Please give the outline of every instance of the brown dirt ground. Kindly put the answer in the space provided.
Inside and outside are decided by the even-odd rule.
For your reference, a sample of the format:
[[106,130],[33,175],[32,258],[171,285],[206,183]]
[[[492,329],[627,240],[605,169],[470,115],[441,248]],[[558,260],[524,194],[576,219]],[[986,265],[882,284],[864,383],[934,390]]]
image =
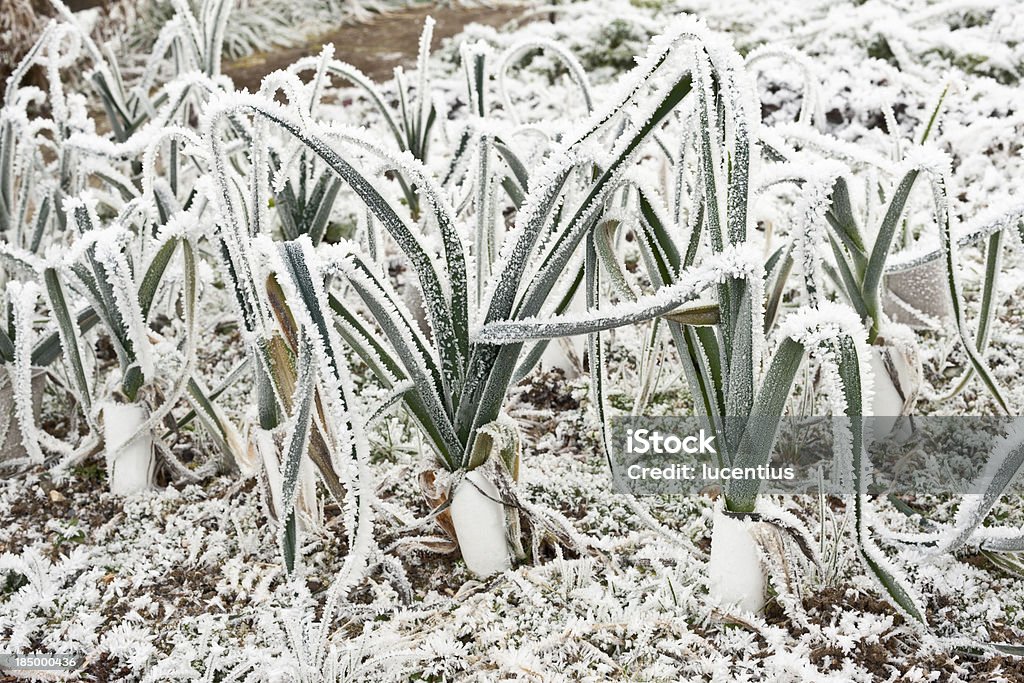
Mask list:
[[365,22],[341,26],[320,35],[310,37],[303,45],[250,56],[226,65],[222,71],[232,78],[237,88],[244,87],[255,93],[264,76],[303,57],[318,54],[324,44],[334,43],[336,57],[357,67],[377,82],[392,78],[394,66],[414,64],[420,35],[426,16],[432,16],[436,21],[433,43],[435,50],[443,39],[456,35],[466,24],[475,23],[498,27],[523,16],[525,7],[504,5],[495,7],[417,7],[377,15]]

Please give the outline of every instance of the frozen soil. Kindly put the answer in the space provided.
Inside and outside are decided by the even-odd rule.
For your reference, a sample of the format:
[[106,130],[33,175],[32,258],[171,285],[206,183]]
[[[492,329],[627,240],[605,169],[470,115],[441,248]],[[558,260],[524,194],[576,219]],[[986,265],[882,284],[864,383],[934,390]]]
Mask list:
[[[458,556],[431,552],[432,527],[413,528],[428,511],[413,476],[423,454],[411,427],[396,414],[374,433],[374,471],[380,484],[377,535],[383,553],[325,626],[330,639],[319,648],[316,636],[331,583],[347,552],[339,508],[325,503],[323,527],[306,530],[301,563],[291,579],[282,570],[276,526],[268,517],[258,480],[214,474],[122,500],[106,493],[102,457],[87,459],[62,478],[38,469],[0,482],[0,637],[15,651],[81,651],[89,653],[82,680],[225,681],[251,674],[256,681],[317,680],[312,672],[333,671],[339,680],[714,681],[1024,681],[1022,660],[981,650],[980,644],[1021,642],[1024,631],[1023,567],[979,553],[935,557],[888,542],[886,533],[919,531],[923,518],[905,515],[886,500],[875,500],[879,541],[926,599],[931,633],[922,633],[892,609],[862,569],[850,539],[850,518],[843,500],[779,499],[819,539],[822,567],[808,566],[792,546],[787,566],[772,569],[774,593],[764,617],[728,614],[709,604],[704,582],[714,501],[709,497],[640,500],[639,507],[612,489],[583,379],[538,372],[515,390],[509,411],[525,433],[521,488],[540,514],[569,532],[569,543],[544,546],[533,560],[483,584],[468,575]],[[893,132],[881,108],[892,107],[895,126],[909,139],[948,77],[956,86],[938,142],[954,155],[955,213],[964,221],[1019,199],[1020,141],[1024,136],[1020,87],[1024,25],[1010,3],[909,3],[903,14],[882,3],[705,1],[672,4],[587,2],[558,8],[555,22],[537,22],[516,33],[469,25],[462,37],[506,47],[526,35],[545,35],[572,50],[597,77],[594,89],[600,94],[674,11],[692,10],[729,35],[744,53],[771,40],[809,52],[819,69],[822,131],[891,155]],[[416,47],[420,10],[306,45],[303,55],[334,39],[340,56],[382,79]],[[1019,356],[1024,288],[1018,238],[1012,237],[989,357],[1014,406],[1024,405]],[[948,334],[920,334],[927,383],[921,411],[976,414],[992,410],[991,400],[976,381],[952,401],[938,402],[966,364]],[[206,297],[207,319],[222,319],[205,337],[198,368],[208,386],[216,386],[244,356],[226,298]],[[758,79],[766,124],[795,120],[803,97],[799,69],[781,64]],[[557,66],[539,57],[517,76],[527,81],[518,108],[550,116],[568,101]],[[614,337],[612,404],[628,411],[636,388],[636,338],[621,332]],[[669,415],[693,410],[671,356],[648,413]],[[431,10],[442,33],[487,16],[502,24],[521,10],[444,10]],[[187,430],[171,438],[172,447],[196,468],[215,459],[202,433]],[[292,61],[297,52],[234,64],[228,73],[252,90],[261,74]],[[955,500],[920,496],[904,501],[935,523],[955,516]],[[42,424],[55,435],[72,439],[76,423],[51,399]],[[223,395],[224,408],[239,424],[247,417],[249,387],[241,383]],[[792,204],[766,201],[754,210],[762,224],[792,222]],[[965,283],[976,309],[982,257],[977,249],[967,251]],[[1024,525],[1020,498],[1009,498],[993,512],[1002,525]],[[344,116],[361,116],[366,107],[357,98],[336,108]],[[450,68],[451,85],[444,95],[454,103],[462,76]],[[454,42],[436,57],[442,67],[454,64]]]
[[[442,680],[518,678],[524,680],[926,680],[937,671],[943,680],[1023,680],[1020,659],[979,656],[971,641],[1019,642],[1024,626],[1024,583],[979,555],[908,563],[913,584],[926,596],[935,635],[920,634],[886,604],[860,572],[842,531],[843,501],[833,501],[822,523],[816,503],[790,499],[785,504],[820,532],[827,564],[820,571],[793,560],[797,581],[771,601],[764,618],[728,614],[708,606],[703,582],[712,499],[643,500],[659,526],[641,525],[625,497],[612,491],[586,410],[583,385],[555,375],[535,376],[523,386],[512,410],[530,424],[521,484],[533,503],[565,520],[576,531],[572,546],[545,550],[542,558],[483,584],[469,577],[458,558],[417,549],[397,524],[381,524],[381,546],[393,545],[402,565],[379,564],[341,607],[331,626],[334,650],[327,657],[357,680]],[[333,572],[346,550],[335,507],[325,509],[325,525],[307,534],[302,565],[293,579],[286,578],[255,481],[216,476],[198,485],[172,486],[125,500],[104,493],[103,465],[89,460],[60,482],[41,472],[3,482],[0,492],[0,567],[6,574],[0,624],[12,648],[91,652],[82,680],[193,680],[212,671],[258,670],[270,680],[297,680],[303,659],[303,635],[318,617]],[[428,512],[400,457],[378,447],[376,459],[387,505],[418,516]],[[894,529],[910,529],[914,522],[882,503],[880,519]],[[937,520],[950,512],[943,500],[911,500]],[[1020,510],[1003,509],[999,513],[1020,521]],[[774,575],[777,589],[788,584],[781,574]]]
[[252,92],[257,91],[262,78],[273,71],[287,66],[302,57],[319,52],[321,46],[331,42],[336,46],[336,57],[353,65],[375,80],[382,81],[391,79],[395,66],[414,67],[419,36],[425,18],[430,15],[437,22],[434,31],[435,39],[442,41],[458,34],[468,24],[498,27],[523,17],[527,10],[522,6],[499,4],[488,6],[469,7],[458,5],[407,8],[373,15],[367,20],[348,24],[308,38],[304,45],[255,54],[225,65],[224,72],[232,78],[238,88],[247,88]]

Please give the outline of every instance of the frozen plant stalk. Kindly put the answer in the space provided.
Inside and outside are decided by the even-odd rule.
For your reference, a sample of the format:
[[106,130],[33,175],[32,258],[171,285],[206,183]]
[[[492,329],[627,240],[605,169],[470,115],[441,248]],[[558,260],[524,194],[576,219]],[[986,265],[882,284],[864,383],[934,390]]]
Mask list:
[[921,381],[921,368],[917,356],[908,349],[897,345],[876,345],[870,347],[869,361],[874,383],[874,392],[871,399],[871,415],[876,418],[869,421],[868,426],[874,438],[881,438],[891,434],[896,429],[906,431],[910,424],[904,420],[902,425],[899,418],[909,414],[916,400]]
[[103,418],[104,439],[106,446],[106,461],[110,491],[117,495],[128,495],[149,489],[153,484],[153,477],[155,466],[153,437],[148,432],[132,439],[147,419],[147,412],[143,406],[136,404],[127,404],[108,402],[103,407]]
[[709,590],[712,601],[726,608],[738,608],[746,612],[758,614],[764,611],[766,582],[758,549],[758,543],[752,531],[754,520],[725,513],[724,505],[718,504],[714,512],[710,557],[708,568]]
[[450,507],[451,517],[463,558],[471,572],[478,577],[485,578],[504,571],[511,567],[510,552],[507,539],[504,507],[496,486],[477,469],[468,473],[457,488]]

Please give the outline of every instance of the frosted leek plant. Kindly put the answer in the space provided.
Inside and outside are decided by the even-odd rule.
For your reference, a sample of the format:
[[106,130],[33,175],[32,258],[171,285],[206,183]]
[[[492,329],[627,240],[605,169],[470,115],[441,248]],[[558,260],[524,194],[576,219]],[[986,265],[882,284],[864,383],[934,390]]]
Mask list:
[[[366,132],[309,116],[316,91],[285,72],[269,76],[260,94],[226,96],[208,109],[204,131],[219,187],[218,198],[224,253],[234,277],[240,314],[253,341],[254,356],[266,358],[277,337],[287,338],[284,309],[298,322],[291,355],[300,358],[302,334],[309,337],[322,381],[317,395],[343,412],[352,399],[344,390],[341,342],[352,348],[387,386],[394,387],[431,447],[436,464],[451,474],[435,478],[435,517],[448,519],[471,571],[484,576],[508,567],[512,554],[525,555],[517,532],[520,509],[534,527],[534,546],[550,534],[572,535],[552,512],[541,513],[515,492],[519,432],[501,409],[510,385],[536,363],[544,344],[501,346],[471,338],[471,325],[564,309],[569,295],[582,278],[582,266],[574,255],[648,139],[690,90],[691,76],[679,69],[680,39],[665,38],[621,85],[620,96],[530,168],[518,160],[505,140],[479,120],[483,143],[499,150],[491,163],[474,164],[458,186],[487,190],[488,201],[499,201],[491,193],[501,186],[518,212],[516,225],[504,238],[487,273],[488,285],[477,287],[478,270],[470,266],[493,229],[483,204],[471,202],[456,211],[442,186],[419,161],[370,138]],[[280,159],[297,158],[306,151],[343,180],[410,265],[422,294],[428,333],[423,331],[366,248],[351,242],[315,250],[305,237],[280,245],[273,277],[284,293],[285,306],[275,306],[257,259],[248,252],[252,236],[272,232],[264,198],[270,191],[268,142],[272,128],[287,133],[276,152]],[[223,122],[249,120],[244,138],[251,166],[228,163],[236,136]],[[401,201],[387,171],[395,171],[417,188],[421,209],[417,218]],[[269,390],[273,389],[275,368],[271,360],[260,360]],[[472,51],[474,70],[487,70],[486,51]],[[267,426],[293,423],[294,413],[286,408],[277,422],[268,419]],[[609,158],[595,157],[595,145],[608,144],[614,151]],[[283,89],[290,106],[276,104],[272,95]],[[660,97],[646,99],[646,88],[658,84]],[[287,392],[277,389],[272,402],[280,408]],[[485,75],[468,79],[471,89],[488,80]],[[466,244],[467,222],[479,238]]]
[[967,548],[972,548],[997,555],[1007,553],[1011,559],[1024,552],[1024,529],[1001,526],[985,526],[985,522],[1001,499],[1013,495],[1013,487],[1019,486],[1024,468],[1024,437],[1018,425],[1004,435],[990,454],[983,470],[977,480],[983,485],[981,493],[964,497],[953,524],[939,530],[904,540],[931,547],[934,552],[951,553]]
[[[260,52],[270,52],[277,48],[301,46],[305,43],[312,27],[335,26],[345,22],[362,20],[390,5],[398,7],[400,3],[384,2],[363,3],[334,0],[314,0],[300,4],[286,0],[264,0],[258,3],[240,1],[225,25],[224,54],[231,59],[238,59]],[[106,10],[113,19],[107,19],[109,33],[119,33],[127,49],[138,51],[147,49],[160,35],[161,31],[183,3],[172,0],[114,0]]]
[[[1017,497],[1024,468],[1024,433],[1019,424],[1013,423],[993,444],[971,490],[981,491],[963,496],[952,524],[942,525],[931,524],[928,533],[903,535],[898,541],[927,548],[934,554],[953,553],[967,549],[974,549],[990,555],[997,565],[1007,563],[1010,567],[1024,550],[1024,529],[997,525],[985,525],[1000,501]],[[943,175],[930,177],[936,208],[935,217],[940,229],[941,251],[948,277],[954,315],[959,329],[964,327],[963,301],[959,288],[956,257],[959,246],[988,236],[988,251],[982,305],[982,316],[977,335],[977,347],[983,347],[991,321],[992,283],[998,274],[999,252],[1002,247],[1002,237],[1008,230],[1024,231],[1024,206],[1017,206],[975,226],[964,235],[958,244],[951,237],[949,208],[945,200]],[[993,650],[1020,656],[1024,651],[1018,644],[992,644]],[[961,332],[962,341],[967,347],[974,341]],[[917,257],[922,263],[933,257],[933,253]],[[974,368],[980,376],[983,370],[974,364]]]
[[[275,120],[290,120],[287,111],[264,97],[237,95],[212,104],[206,119],[207,152],[219,184],[210,194],[218,209],[218,241],[234,292],[249,349],[250,363],[255,380],[258,423],[248,429],[250,446],[261,462],[269,513],[279,521],[281,547],[287,569],[293,571],[300,556],[302,531],[320,525],[316,486],[316,474],[343,509],[350,550],[344,567],[332,586],[329,607],[361,576],[375,550],[372,541],[374,492],[368,469],[368,444],[365,434],[366,416],[360,413],[347,363],[337,332],[331,325],[324,282],[309,235],[275,245],[264,236],[254,241],[268,221],[265,202],[259,199],[269,193],[265,172],[269,164],[264,147],[268,122],[257,120],[246,135],[254,167],[247,180],[252,192],[236,193],[236,175],[230,172],[220,123],[248,109],[275,113]],[[253,220],[252,226],[241,220],[240,205]]]
[[[21,278],[7,284],[13,310],[13,327],[0,341],[5,350],[10,343],[11,380],[18,423],[28,456],[37,464],[44,462],[40,445],[63,456],[60,469],[92,453],[99,445],[105,446],[111,490],[122,495],[149,487],[153,482],[156,448],[152,433],[186,389],[194,354],[196,288],[194,248],[183,234],[165,234],[151,253],[142,253],[128,226],[135,206],[130,204],[123,215],[104,227],[94,197],[85,196],[64,202],[69,213],[68,224],[76,228],[70,251],[44,259],[9,247],[4,250],[8,274]],[[102,439],[86,439],[79,450],[71,450],[36,427],[29,407],[35,394],[34,377],[61,358],[69,389],[95,437],[102,431]],[[169,388],[158,381],[153,346],[163,339],[147,326],[159,296],[169,298],[165,273],[178,244],[183,245],[180,302],[186,327],[180,349],[170,352],[180,360],[180,379]],[[90,333],[99,323],[105,330],[118,362],[118,372],[105,377],[97,360],[88,356]],[[35,308],[42,293],[49,309],[48,333],[36,341],[33,327]],[[179,476],[195,479],[165,448],[163,454]],[[145,261],[145,269],[132,264]],[[135,271],[142,274],[141,281],[136,281]],[[34,282],[43,282],[43,292]]]
[[[418,77],[415,88],[411,87],[402,67],[395,67],[394,83],[398,98],[397,111],[387,104],[388,98],[378,85],[354,66],[334,58],[334,45],[327,45],[319,56],[303,58],[288,67],[287,72],[296,75],[312,71],[311,94],[308,100],[309,115],[314,116],[333,79],[338,78],[351,83],[365,94],[385,123],[399,150],[408,152],[419,161],[426,161],[437,113],[436,107],[430,99],[430,86],[428,65],[434,22],[428,16],[420,39],[417,66]],[[297,180],[293,182],[287,167],[295,161],[271,155],[271,173],[283,179],[273,190],[284,239],[293,239],[305,233],[316,246],[324,238],[328,220],[343,182],[328,167],[318,168],[312,152],[303,149],[299,153]],[[406,202],[414,216],[420,211],[416,186],[399,171],[396,176]],[[372,228],[368,230],[372,251],[376,251]]]
[[841,285],[850,302],[869,326],[869,340],[875,347],[872,362],[880,382],[873,410],[874,415],[903,415],[912,407],[917,388],[905,378],[912,373],[911,362],[887,345],[881,294],[893,237],[911,191],[919,175],[925,173],[936,188],[935,201],[940,202],[936,223],[943,251],[941,289],[932,293],[937,296],[948,295],[953,314],[953,322],[973,369],[1004,412],[1010,411],[1003,394],[984,361],[979,346],[983,348],[994,311],[993,298],[1002,243],[1002,232],[995,232],[989,240],[987,265],[983,288],[984,293],[983,318],[977,339],[970,334],[966,319],[965,304],[958,277],[958,249],[952,243],[949,220],[945,206],[945,175],[942,168],[949,163],[940,158],[934,163],[908,163],[906,171],[890,196],[871,251],[864,247],[858,223],[852,211],[845,182],[840,179],[834,189],[828,220],[832,233],[828,236],[838,268],[830,274]]
[[[98,47],[61,2],[55,2],[61,21],[51,21],[9,79],[0,116],[0,232],[7,232],[7,242],[34,252],[45,246],[46,233],[65,229],[63,201],[85,189],[84,177],[94,173],[116,192],[130,196],[140,171],[139,160],[127,170],[96,166],[87,154],[83,160],[80,148],[70,143],[75,136],[90,135],[98,128],[108,128],[113,139],[122,143],[154,117],[159,126],[178,120],[187,121],[204,92],[216,87],[224,22],[230,10],[230,0],[206,0],[200,22],[185,2],[176,2],[180,12],[167,25],[154,45],[141,77],[130,87],[124,80],[118,62],[109,50]],[[71,69],[91,65],[86,74],[97,97],[94,103],[64,87]],[[21,84],[33,65],[46,70],[48,92]],[[175,85],[149,96],[161,78],[171,78]],[[31,106],[45,103],[49,116],[29,116]],[[90,107],[103,110],[105,121],[98,122],[92,119]],[[173,73],[160,72],[166,62],[178,65]]]
[[[588,313],[544,319],[538,309],[523,305],[510,309],[507,320],[488,320],[477,339],[502,345],[498,359],[512,355],[525,340],[589,333],[592,385],[602,424],[607,425],[602,331],[663,316],[672,334],[699,413],[718,434],[720,465],[752,467],[767,464],[800,367],[810,355],[815,357],[829,377],[833,412],[848,417],[849,431],[836,454],[837,471],[860,492],[855,499],[855,536],[864,564],[893,602],[912,619],[923,621],[923,607],[871,539],[868,523],[862,414],[872,392],[868,369],[867,333],[853,309],[814,299],[789,316],[766,339],[763,310],[765,269],[763,251],[748,223],[752,160],[757,147],[756,97],[737,53],[717,39],[702,36],[690,62],[680,64],[694,84],[693,93],[670,90],[676,79],[668,79],[652,119],[659,122],[658,113],[682,104],[684,119],[696,130],[676,165],[683,174],[687,154],[696,156],[697,173],[691,192],[668,193],[668,200],[644,183],[635,183],[636,223],[648,275],[656,291],[610,306],[601,303],[601,279],[622,280],[621,266],[608,256],[599,232],[588,233],[585,260]],[[763,608],[766,585],[755,536],[769,529],[785,528],[810,549],[799,522],[759,497],[758,481],[733,480],[726,486],[724,505],[716,510],[709,573],[711,595],[725,606],[757,611]],[[609,213],[608,195],[595,192],[585,206],[591,227]],[[563,268],[569,257],[564,244],[554,244],[547,262]],[[660,47],[690,37],[685,31],[654,43]],[[605,429],[605,449],[612,452],[610,429]],[[611,165],[605,176],[620,170]],[[686,216],[683,226],[674,216]]]
[[[176,122],[186,123],[197,114],[206,93],[225,85],[219,74],[223,23],[231,7],[230,0],[207,0],[198,21],[186,2],[176,1],[179,11],[155,43],[142,74],[129,86],[110,51],[97,45],[60,1],[55,3],[60,18],[49,23],[9,78],[0,115],[0,230],[7,245],[36,254],[58,240],[67,228],[64,202],[89,187],[104,194],[106,204],[115,207],[141,194],[142,146],[118,149],[116,162],[130,157],[125,164],[111,163],[113,142],[124,143],[149,122],[151,132]],[[84,72],[95,93],[93,101],[67,88],[65,82]],[[47,91],[22,85],[26,75],[33,66],[46,70]],[[180,164],[175,146],[171,145],[168,179],[173,194],[177,191]],[[169,74],[162,68],[167,62],[176,66]]]
[[40,464],[44,457],[40,441],[46,438],[36,425],[36,419],[47,377],[45,368],[59,355],[54,350],[59,346],[54,338],[37,342],[34,327],[35,310],[39,292],[35,283],[14,281],[6,283],[3,307],[8,313],[6,325],[0,331],[0,403],[5,413],[0,429],[0,466],[11,469]]
[[[421,162],[426,162],[439,111],[431,97],[431,89],[429,61],[435,20],[429,17],[425,21],[418,46],[416,79],[413,85],[401,67],[395,67],[394,82],[397,104],[394,108],[388,104],[389,99],[380,86],[354,66],[334,58],[334,45],[327,45],[319,56],[300,59],[286,69],[288,73],[298,75],[308,71],[313,71],[312,92],[308,100],[309,115],[314,115],[333,78],[339,78],[357,87],[368,99],[384,122],[388,135],[393,138],[399,150],[408,153]],[[274,190],[278,201],[284,201],[286,211],[294,214],[300,206],[330,207],[333,203],[333,196],[323,197],[320,192],[336,192],[341,181],[325,170],[317,179],[309,202],[298,202],[290,181],[285,181],[281,190]],[[415,182],[396,168],[396,177],[406,202],[415,217],[419,211],[419,201]],[[303,150],[300,155],[302,169],[312,166],[309,153]],[[291,228],[289,216],[283,215],[282,220],[289,232],[297,234],[303,230]],[[300,189],[307,182],[304,173],[299,173]],[[318,231],[314,229],[310,234],[315,245],[318,241]]]
[[[66,202],[70,222],[77,230],[75,246],[67,257],[47,267],[44,274],[49,304],[60,334],[65,359],[79,402],[93,427],[97,427],[93,408],[102,415],[102,430],[111,492],[126,495],[153,485],[158,445],[154,432],[188,388],[195,358],[197,289],[194,239],[175,225],[163,230],[155,241],[137,240],[137,233],[159,227],[132,214],[137,205],[130,203],[116,220],[103,226],[94,202],[89,196]],[[117,358],[119,372],[112,378],[114,386],[90,377],[81,353],[85,338],[70,316],[76,299],[93,310],[107,333]],[[170,304],[168,322],[174,318],[174,303],[180,304],[184,326],[177,349],[158,351],[162,339],[148,324],[160,299]],[[177,478],[197,479],[164,447],[163,458]],[[172,258],[180,245],[183,259],[177,278],[166,278]],[[178,372],[157,373],[157,362],[163,355],[166,369],[177,363]]]
[[[50,232],[64,227],[61,205],[65,197],[82,189],[81,175],[64,144],[68,137],[90,127],[85,98],[65,91],[61,70],[72,66],[79,57],[80,32],[68,25],[51,22],[44,30],[34,46],[25,56],[9,79],[0,116],[0,228],[5,242],[15,248],[38,252]],[[46,69],[48,84],[47,93],[33,87],[22,87],[22,82],[31,67],[37,65]],[[45,101],[48,106],[49,116],[31,116],[29,111]]]
[[[900,329],[889,318],[886,296],[920,319],[929,317],[912,305],[899,301],[886,278],[913,272],[912,281],[926,304],[928,297],[942,302],[971,363],[956,384],[952,395],[963,388],[974,373],[980,377],[1002,410],[1009,410],[998,385],[991,376],[981,356],[988,341],[995,312],[995,295],[1006,234],[1024,229],[1024,206],[997,207],[954,232],[947,196],[948,158],[924,145],[940,118],[944,91],[923,126],[917,143],[904,152],[906,159],[898,168],[896,186],[887,189],[873,178],[867,183],[882,204],[874,245],[866,247],[851,195],[852,178],[848,167],[829,161],[813,167],[819,172],[814,180],[802,179],[806,199],[801,209],[806,221],[796,236],[772,258],[776,286],[767,298],[766,328],[770,328],[794,260],[803,263],[806,292],[813,298],[825,285],[815,279],[815,243],[825,236],[835,258],[836,267],[824,266],[828,277],[867,327],[874,392],[867,408],[874,417],[903,415],[913,406],[912,353],[913,338],[904,339],[902,350],[886,337]],[[1024,550],[1020,529],[982,526],[994,508],[1019,479],[1024,453],[1019,432],[1013,429],[998,441],[979,475],[976,489],[983,493],[964,497],[954,523],[922,534],[900,535],[899,541],[926,547],[936,554],[974,548],[992,555],[998,563],[1004,553],[1016,554]],[[985,260],[978,325],[973,338],[968,331],[965,302],[959,278],[959,256],[966,247],[984,242]],[[908,243],[910,222],[904,218],[912,190],[923,181],[927,186],[932,219],[922,231],[929,234],[934,226],[938,245],[926,250]],[[884,160],[816,134],[790,127],[784,133],[817,150],[885,169]],[[769,144],[773,156],[790,160],[802,158],[774,137]],[[1019,654],[1019,648],[994,644],[995,650]],[[902,240],[903,252],[894,251]]]
[[[941,249],[927,258],[916,258],[914,264],[897,266],[893,246],[913,189],[922,174],[939,188],[936,200],[945,205],[945,176],[942,169],[949,163],[926,148],[917,148],[901,166],[900,179],[891,189],[879,191],[885,206],[873,244],[867,245],[851,199],[850,183],[842,170],[834,168],[826,183],[812,183],[820,188],[831,186],[830,196],[817,198],[818,207],[806,206],[811,226],[789,245],[779,260],[778,271],[787,273],[794,259],[801,262],[806,275],[814,279],[818,257],[815,238],[823,232],[832,250],[835,266],[826,264],[824,270],[847,302],[858,312],[868,329],[872,352],[872,364],[877,380],[871,414],[879,416],[903,416],[912,409],[920,383],[920,371],[912,336],[906,328],[891,321],[883,304],[887,296],[895,298],[886,288],[886,277],[934,263],[939,267],[932,280],[918,273],[914,281],[932,297],[949,301],[953,324],[969,358],[972,372],[977,374],[1003,411],[1008,412],[1009,408],[1001,390],[985,364],[980,349],[985,345],[994,310],[993,299],[998,272],[1003,230],[986,230],[989,235],[981,321],[976,335],[970,335],[966,318],[965,303],[957,275],[959,244],[953,244],[948,220],[933,220],[937,231],[947,231],[938,235]],[[807,283],[810,289],[820,289],[823,285]],[[895,304],[911,309],[909,304],[899,301]],[[977,240],[980,233],[967,236]],[[776,289],[776,297],[781,293],[781,286]],[[940,208],[936,216],[948,210]]]
[[[203,208],[191,205],[194,194],[185,193],[184,207],[178,202],[190,169],[171,136],[165,178],[143,177],[147,152],[163,140],[161,129],[176,120],[188,121],[209,91],[216,88],[223,19],[231,4],[211,1],[204,6],[203,21],[198,23],[186,3],[154,47],[148,67],[131,89],[125,83],[111,54],[91,41],[62,5],[59,9],[64,22],[51,22],[9,81],[0,131],[1,212],[10,227],[4,251],[24,267],[18,276],[42,281],[50,314],[50,331],[31,360],[51,364],[61,350],[70,388],[94,435],[76,452],[64,452],[61,468],[91,453],[94,447],[105,447],[111,490],[127,493],[152,485],[156,451],[163,452],[175,478],[196,479],[153,435],[181,395],[207,408],[197,414],[227,451],[238,452],[236,441],[191,375],[195,347],[196,263],[194,237],[182,228],[184,216],[195,218]],[[117,359],[118,373],[105,377],[100,363],[89,357],[90,329],[101,322]],[[90,63],[88,77],[96,92],[94,107],[82,96],[65,92],[64,76],[72,67]],[[185,329],[175,349],[148,325],[158,311],[172,321],[182,317]],[[48,92],[20,87],[23,76],[35,64],[47,70]],[[180,71],[164,75],[158,67],[169,52]],[[45,101],[49,116],[29,116],[29,105]],[[51,450],[66,451],[40,431],[33,434]],[[173,81],[150,97],[155,82],[169,76]],[[181,270],[167,269],[180,245]],[[166,374],[157,371],[165,355],[173,357]],[[95,121],[92,112],[103,110],[106,121]],[[102,137],[94,131],[107,127],[110,132]]]
[[[1006,405],[977,355],[986,344],[994,314],[994,294],[1005,234],[1015,230],[1024,237],[1024,206],[1019,205],[1000,210],[971,224],[958,241],[952,238],[951,219],[945,191],[945,159],[941,157],[936,165],[928,169],[935,206],[935,220],[939,227],[940,245],[938,252],[919,254],[900,265],[911,266],[942,259],[955,322],[963,342],[972,359],[972,366],[958,382],[956,390],[962,389],[974,370],[1005,409]],[[1011,557],[1024,551],[1024,529],[984,525],[1001,500],[1014,495],[1013,487],[1019,486],[1024,467],[1024,435],[1018,425],[1012,425],[995,443],[979,474],[974,488],[982,492],[964,496],[953,524],[937,527],[925,534],[906,536],[902,541],[928,547],[935,553],[953,553],[969,547],[998,556],[1007,552]],[[958,276],[958,253],[960,248],[987,238],[986,264],[982,290],[981,313],[976,336],[972,339],[966,331],[965,307]],[[995,645],[996,650],[1018,654],[1022,652],[1018,646]]]

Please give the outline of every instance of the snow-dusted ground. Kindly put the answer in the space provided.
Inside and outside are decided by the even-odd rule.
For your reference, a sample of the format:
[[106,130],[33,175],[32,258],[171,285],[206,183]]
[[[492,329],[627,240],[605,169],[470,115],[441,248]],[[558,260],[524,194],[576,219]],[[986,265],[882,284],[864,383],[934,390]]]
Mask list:
[[[280,561],[275,531],[267,525],[257,489],[249,482],[218,478],[201,486],[173,487],[121,501],[101,491],[95,466],[58,485],[38,478],[3,483],[0,568],[26,578],[7,585],[1,623],[14,648],[90,652],[95,680],[224,680],[211,672],[255,674],[255,680],[315,680],[317,667],[330,667],[340,681],[411,680],[532,680],[727,681],[1022,680],[1020,662],[1007,657],[978,662],[954,649],[973,640],[1015,642],[1024,628],[1024,583],[975,555],[959,558],[901,556],[916,588],[926,595],[934,635],[921,635],[878,598],[876,586],[863,575],[843,526],[844,506],[834,502],[821,523],[816,500],[785,502],[821,536],[824,570],[794,566],[793,592],[777,596],[763,618],[729,617],[708,606],[704,581],[713,503],[706,499],[642,501],[663,525],[658,532],[642,524],[623,496],[612,491],[585,406],[550,412],[551,400],[572,404],[572,386],[539,377],[520,396],[514,409],[535,436],[524,459],[524,486],[535,504],[563,513],[579,534],[576,550],[547,552],[543,561],[480,583],[452,557],[413,552],[400,531],[382,524],[382,547],[395,546],[396,565],[377,567],[340,608],[325,652],[311,645],[324,594],[346,548],[330,508],[325,529],[311,535],[296,579],[287,580]],[[420,493],[407,476],[408,457],[380,452],[383,500],[418,515],[427,513]],[[895,529],[913,529],[903,515],[885,507],[880,520]],[[1001,509],[1005,521],[1023,521],[1020,509]],[[950,515],[939,505],[932,519]]]
[[[1024,577],[980,554],[936,556],[885,546],[926,601],[931,633],[922,633],[886,604],[856,558],[844,502],[780,498],[820,538],[821,570],[794,562],[772,572],[774,595],[764,617],[728,615],[708,604],[705,579],[713,501],[708,498],[640,500],[640,511],[611,487],[584,380],[539,373],[518,389],[509,411],[526,433],[521,483],[531,503],[572,525],[571,542],[547,548],[539,560],[482,583],[470,577],[456,556],[435,554],[414,541],[424,531],[407,528],[428,510],[413,475],[422,452],[418,439],[399,415],[384,422],[373,435],[373,467],[382,504],[375,533],[386,558],[341,603],[320,639],[325,594],[347,551],[338,508],[326,505],[323,528],[308,531],[296,577],[287,578],[256,482],[224,477],[119,499],[105,493],[102,465],[91,460],[59,480],[38,472],[0,482],[0,635],[12,651],[87,651],[86,680],[332,680],[727,681],[1024,680],[1022,661],[978,652],[977,643],[1019,643],[1024,633]],[[471,26],[459,41],[484,40],[503,48],[526,36],[552,37],[579,57],[595,82],[598,101],[671,13],[690,10],[729,36],[744,54],[764,44],[801,50],[810,57],[814,124],[865,153],[891,158],[918,130],[948,84],[947,114],[935,139],[954,159],[951,195],[956,220],[968,226],[1023,200],[1021,142],[1024,138],[1024,13],[1011,1],[865,3],[701,0],[690,2],[586,2],[560,6],[513,32]],[[989,359],[1013,406],[1024,406],[1019,357],[1024,282],[1019,238],[1011,236],[1007,250]],[[922,413],[989,413],[994,403],[976,380],[954,400],[938,403],[967,363],[951,334],[919,334],[926,377]],[[513,76],[527,84],[514,90],[515,107],[526,118],[559,120],[566,107],[581,106],[552,63],[539,57]],[[758,80],[764,122],[784,132],[801,108],[804,78],[798,65],[768,59]],[[227,325],[206,335],[197,366],[207,386],[216,386],[244,355],[237,333]],[[636,387],[636,352],[642,331],[617,332],[612,347],[612,406],[629,410]],[[670,358],[649,414],[678,414],[692,410],[683,379]],[[438,93],[454,108],[463,89],[454,43],[435,57]],[[795,200],[782,189],[757,201],[754,218],[784,229],[797,213]],[[965,286],[975,311],[983,259],[975,247],[964,250]],[[200,433],[188,432],[174,447],[183,460],[206,461],[212,448]],[[919,521],[878,500],[878,527],[915,532]],[[952,501],[921,496],[909,502],[938,523],[956,514]],[[235,420],[249,412],[251,387],[241,382],[220,401]],[[231,320],[229,294],[204,297],[204,320]],[[1019,497],[1006,500],[994,513],[1003,525],[1024,525]],[[374,126],[375,116],[358,102],[328,112]]]

